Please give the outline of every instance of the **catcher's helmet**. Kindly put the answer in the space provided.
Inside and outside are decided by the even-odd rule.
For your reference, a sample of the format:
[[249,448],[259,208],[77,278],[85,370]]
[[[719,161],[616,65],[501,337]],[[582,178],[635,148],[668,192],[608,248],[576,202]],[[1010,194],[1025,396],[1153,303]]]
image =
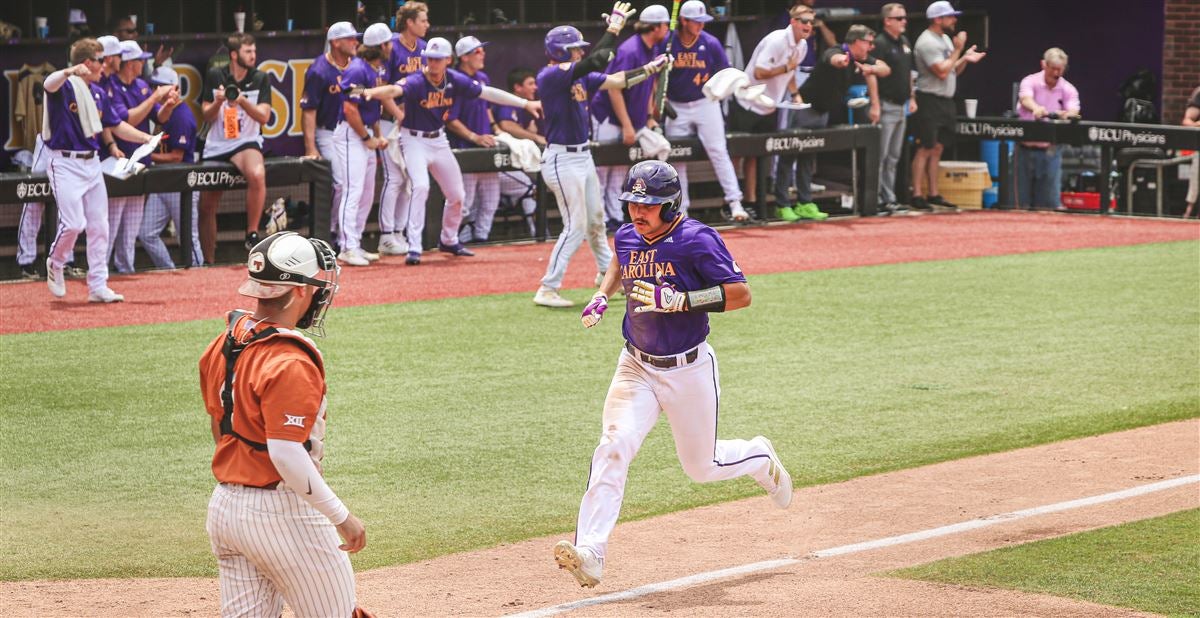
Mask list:
[[623,187],[623,193],[618,197],[621,201],[652,205],[662,205],[660,215],[663,221],[671,221],[678,215],[681,195],[681,186],[677,172],[670,164],[656,160],[646,160],[638,163],[631,167]]
[[575,27],[567,25],[552,28],[545,36],[545,50],[548,57],[557,62],[566,62],[571,60],[571,48],[582,47],[591,45],[584,40],[582,33]]
[[324,316],[338,290],[338,282],[340,271],[334,250],[323,240],[306,238],[294,232],[284,232],[273,234],[255,245],[250,251],[247,263],[249,278],[237,289],[242,295],[263,299],[279,298],[293,288],[308,285],[317,288],[309,308],[298,322],[298,326],[320,336],[324,335],[323,324]]

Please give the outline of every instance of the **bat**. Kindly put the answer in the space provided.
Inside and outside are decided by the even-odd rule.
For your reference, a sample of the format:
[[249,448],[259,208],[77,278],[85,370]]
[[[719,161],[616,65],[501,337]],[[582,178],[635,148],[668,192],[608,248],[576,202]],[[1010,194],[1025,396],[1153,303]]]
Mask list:
[[[653,109],[659,118],[663,118],[666,101],[667,82],[671,68],[669,63],[661,74],[656,89]],[[670,55],[673,41],[676,35],[675,33],[678,26],[678,17],[682,0],[674,0],[669,27],[669,32],[665,49],[665,54]]]

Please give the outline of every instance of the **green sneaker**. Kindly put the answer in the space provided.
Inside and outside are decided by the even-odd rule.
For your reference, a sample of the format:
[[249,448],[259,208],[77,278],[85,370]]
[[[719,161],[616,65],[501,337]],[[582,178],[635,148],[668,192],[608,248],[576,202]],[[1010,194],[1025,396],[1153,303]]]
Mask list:
[[828,218],[828,214],[821,212],[815,203],[811,202],[798,205],[795,209],[795,214],[802,219],[808,219],[820,221]]
[[788,206],[781,206],[777,208],[777,216],[785,221],[792,222],[797,221],[802,217],[794,211],[792,207]]

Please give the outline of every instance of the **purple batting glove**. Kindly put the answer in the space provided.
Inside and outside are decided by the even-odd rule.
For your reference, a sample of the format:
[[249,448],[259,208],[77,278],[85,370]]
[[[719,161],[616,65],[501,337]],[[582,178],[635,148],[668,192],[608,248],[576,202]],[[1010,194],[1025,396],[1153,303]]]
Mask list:
[[590,328],[599,323],[608,307],[608,299],[606,295],[602,294],[596,294],[588,305],[584,309],[581,316],[581,320],[585,328]]

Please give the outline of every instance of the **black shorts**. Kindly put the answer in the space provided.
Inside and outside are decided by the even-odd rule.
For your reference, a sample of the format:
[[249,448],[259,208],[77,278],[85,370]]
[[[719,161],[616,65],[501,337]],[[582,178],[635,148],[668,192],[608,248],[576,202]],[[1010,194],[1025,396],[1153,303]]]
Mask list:
[[917,110],[912,119],[914,141],[919,148],[933,148],[939,142],[944,145],[950,145],[955,134],[956,114],[955,100],[917,91],[916,94]]
[[261,153],[262,149],[260,145],[255,142],[249,142],[240,145],[231,151],[223,154],[203,157],[202,161],[213,161],[230,162],[233,156],[243,151],[252,149],[257,150]]
[[729,125],[730,130],[755,134],[773,133],[778,131],[777,110],[767,115],[761,115],[744,108],[736,101],[731,101],[729,105],[730,112]]

